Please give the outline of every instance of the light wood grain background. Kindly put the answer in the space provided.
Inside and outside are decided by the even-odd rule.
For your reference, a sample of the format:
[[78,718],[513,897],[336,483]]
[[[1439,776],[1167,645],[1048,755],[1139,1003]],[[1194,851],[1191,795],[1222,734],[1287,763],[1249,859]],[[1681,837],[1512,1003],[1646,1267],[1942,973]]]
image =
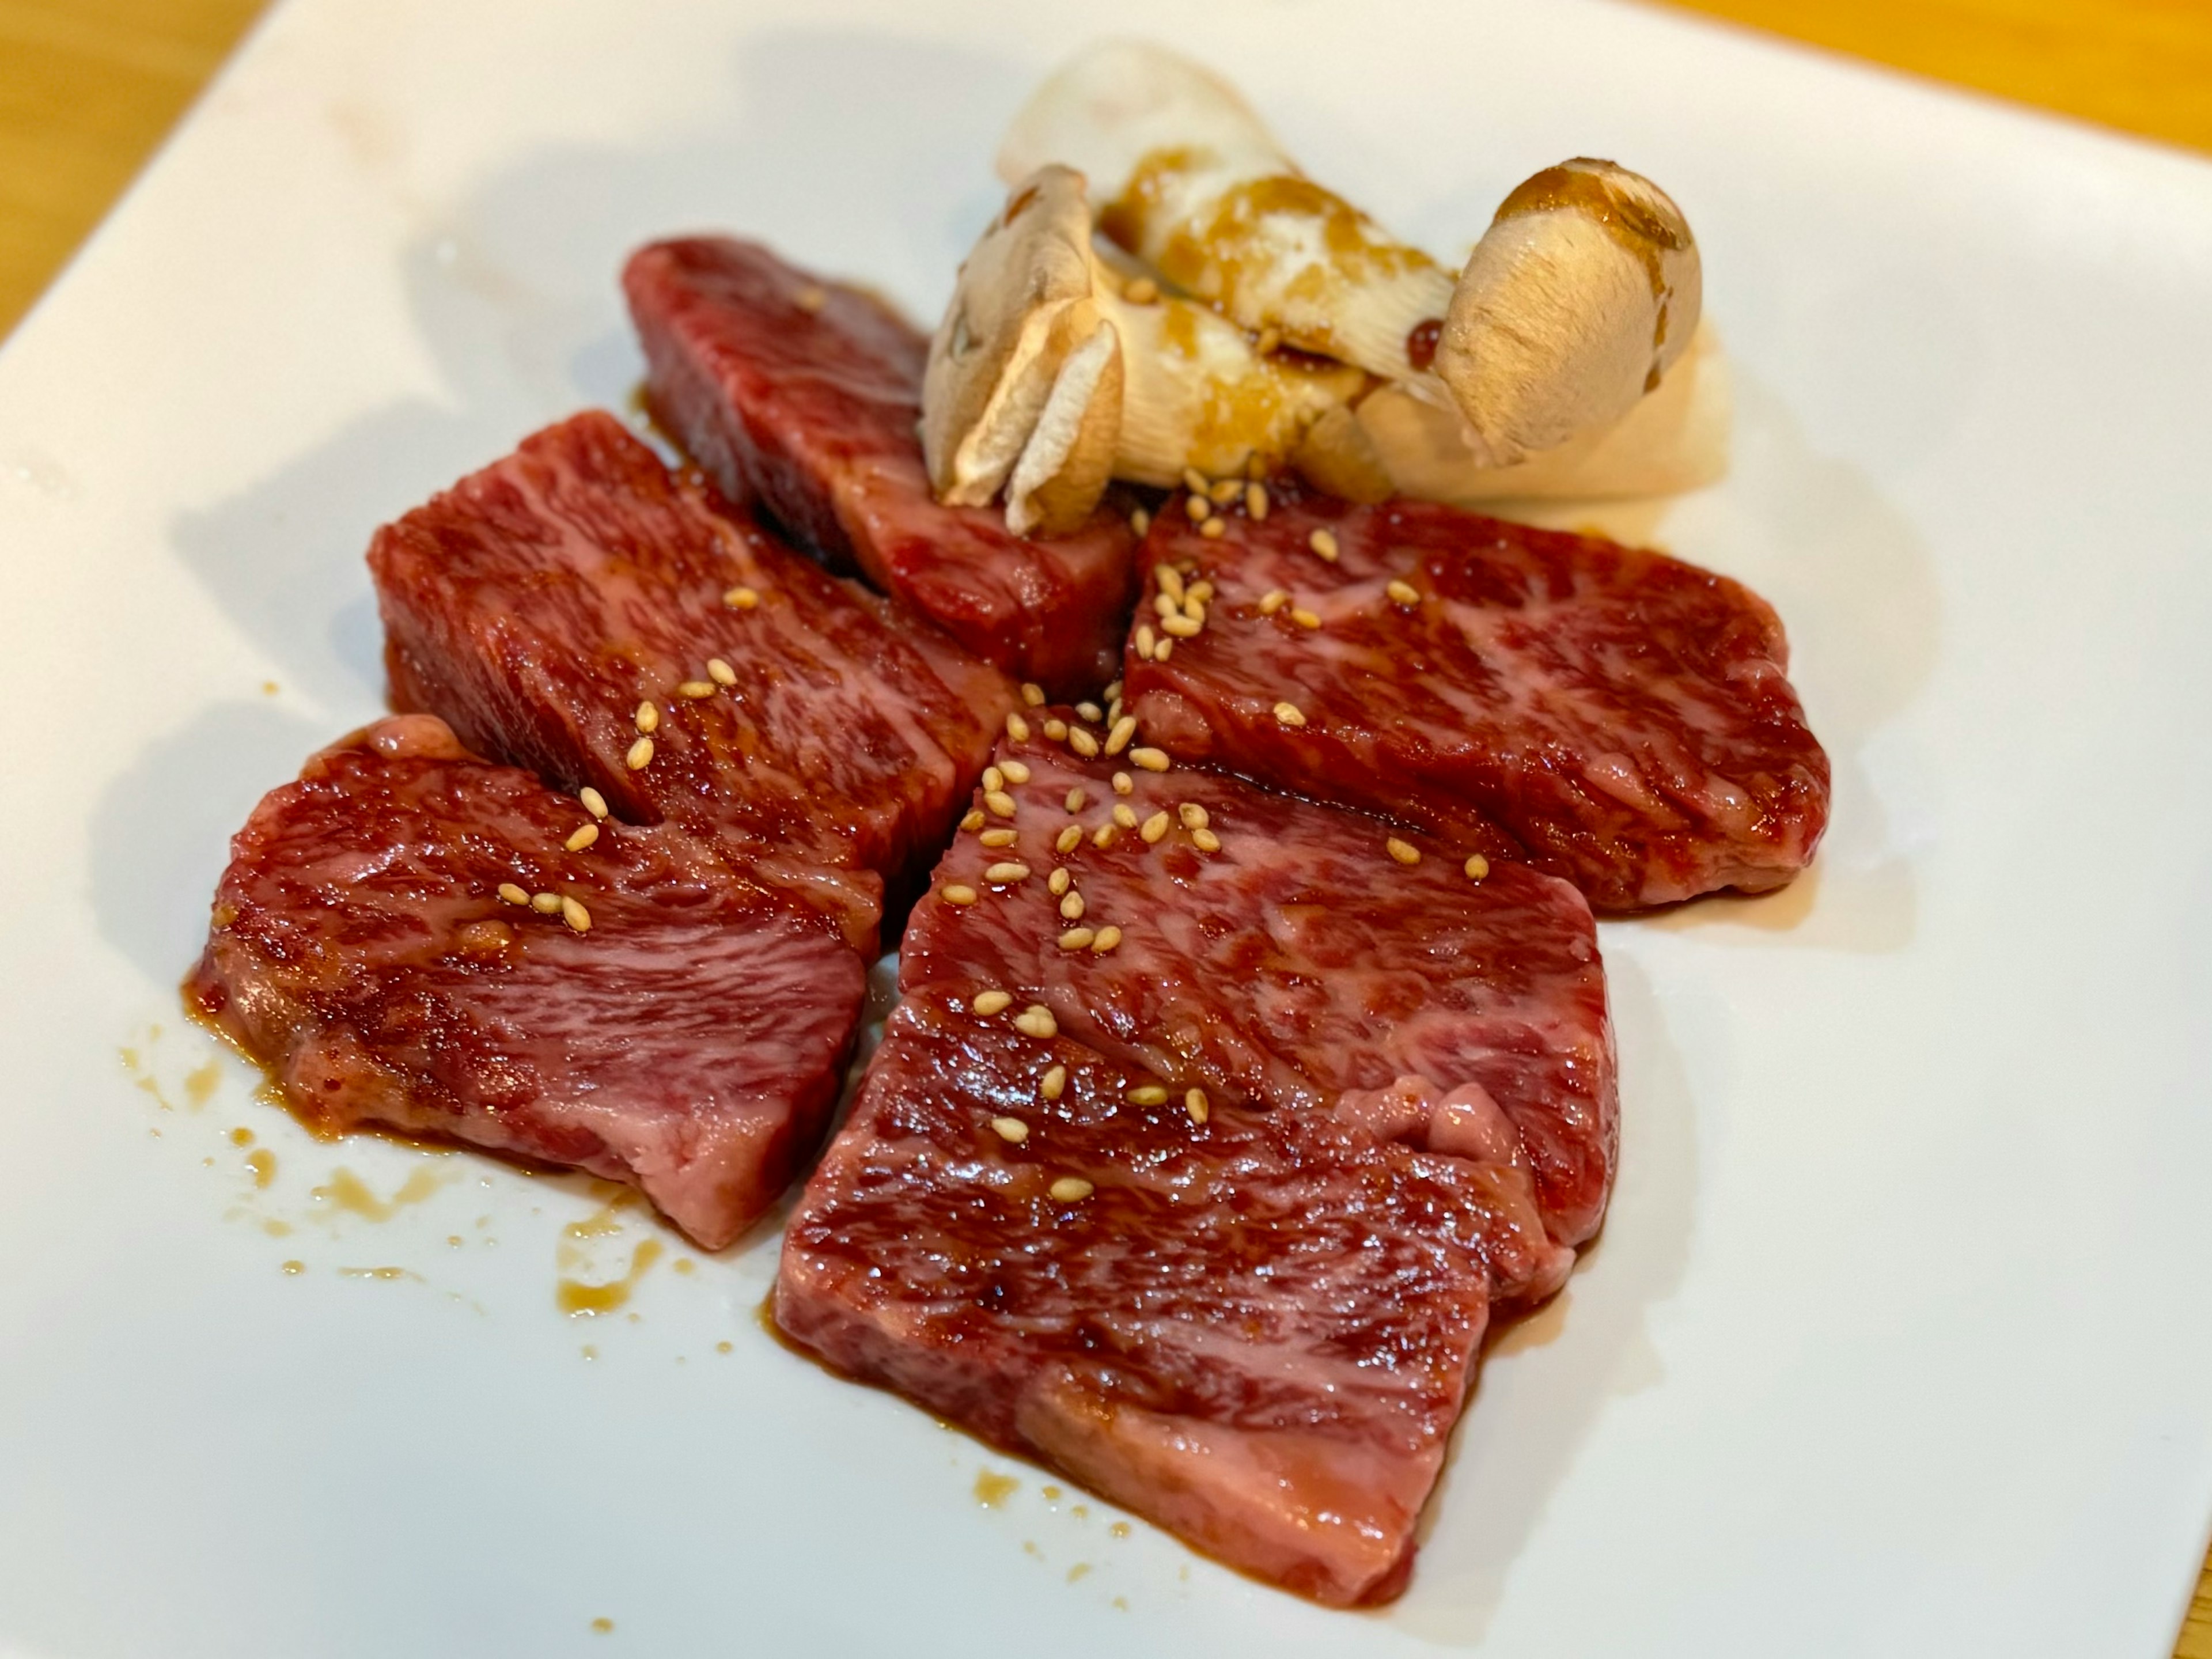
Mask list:
[[[126,185],[261,9],[260,0],[0,0],[0,335],[14,326]],[[2172,143],[2212,151],[2212,0],[1694,0],[1686,9]],[[2178,1642],[2175,1659],[2212,1659],[2212,1560],[2210,1557]]]

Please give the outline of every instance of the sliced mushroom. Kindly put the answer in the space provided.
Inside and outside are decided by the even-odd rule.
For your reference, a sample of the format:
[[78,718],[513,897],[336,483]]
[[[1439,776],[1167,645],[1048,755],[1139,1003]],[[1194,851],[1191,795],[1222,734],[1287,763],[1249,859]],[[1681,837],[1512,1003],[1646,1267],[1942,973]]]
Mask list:
[[1076,167],[1097,185],[1103,234],[1195,297],[1250,331],[1273,331],[1291,347],[1353,364],[1383,379],[1403,379],[1425,368],[1454,291],[1450,275],[1425,253],[1393,238],[1342,198],[1305,178],[1234,88],[1188,59],[1143,42],[1105,41],[1089,48],[1045,82],[1017,116],[1000,149],[999,172],[1010,183],[1052,161]]
[[1050,165],[1022,179],[961,270],[953,298],[933,340],[924,380],[922,436],[930,477],[941,499],[977,506],[1007,489],[1010,525],[1024,532],[1070,529],[1094,507],[1110,476],[1166,486],[1193,466],[1217,477],[1283,459],[1324,410],[1340,406],[1368,383],[1357,368],[1263,356],[1236,325],[1183,297],[1160,294],[1149,276],[1126,283],[1100,261],[1091,245],[1091,212],[1081,173]]
[[1701,314],[1701,266],[1694,239],[1676,204],[1650,181],[1610,161],[1576,159],[1535,174],[1509,195],[1462,272],[1437,349],[1434,367],[1470,428],[1479,457],[1490,466],[1504,466],[1616,425],[1654,387],[1692,342]]

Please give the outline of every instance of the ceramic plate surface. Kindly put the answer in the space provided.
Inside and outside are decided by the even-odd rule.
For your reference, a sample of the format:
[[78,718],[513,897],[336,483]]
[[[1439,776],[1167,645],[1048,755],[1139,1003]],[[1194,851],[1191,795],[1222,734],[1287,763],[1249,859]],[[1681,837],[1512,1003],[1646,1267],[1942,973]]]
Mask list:
[[[155,167],[0,356],[0,1650],[11,1659],[890,1653],[2014,1656],[2166,1655],[2212,1511],[2212,489],[2204,390],[2212,348],[2212,166],[1642,11],[1597,3],[1190,3],[902,5],[845,0],[291,0],[261,27]],[[927,319],[1000,193],[988,167],[1000,128],[1036,76],[1102,23],[1175,41],[1237,78],[1313,171],[1440,256],[1458,257],[1514,181],[1569,155],[1615,155],[1662,180],[1691,214],[1740,386],[1737,465],[1724,485],[1667,506],[1583,515],[1751,581],[1786,618],[1805,702],[1836,763],[1835,823],[1815,870],[1785,893],[1603,927],[1623,1066],[1622,1173],[1608,1230],[1562,1297],[1493,1354],[1461,1434],[1410,1593],[1378,1614],[1328,1613],[1249,1582],[775,1346],[755,1322],[775,1267],[775,1231],[706,1259],[589,1183],[298,1129],[178,1006],[229,831],[314,747],[380,711],[379,635],[362,556],[373,527],[580,404],[622,405],[641,373],[615,289],[624,252],[653,234],[727,227],[881,286]],[[623,1279],[653,1244],[624,1307],[589,1318],[561,1310],[557,1284]]]

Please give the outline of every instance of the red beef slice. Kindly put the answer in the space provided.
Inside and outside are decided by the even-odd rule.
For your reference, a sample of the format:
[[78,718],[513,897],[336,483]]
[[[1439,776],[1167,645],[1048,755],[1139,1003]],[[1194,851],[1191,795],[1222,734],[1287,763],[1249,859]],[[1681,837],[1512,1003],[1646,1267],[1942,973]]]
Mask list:
[[[1826,821],[1830,769],[1786,677],[1787,644],[1771,608],[1740,584],[1655,552],[1502,522],[1443,506],[1396,501],[1362,507],[1285,489],[1264,520],[1231,509],[1220,539],[1206,539],[1179,509],[1160,513],[1142,556],[1150,571],[1166,564],[1214,587],[1201,633],[1174,641],[1164,661],[1133,635],[1124,694],[1147,742],[1293,792],[1381,811],[1468,842],[1502,830],[1537,867],[1574,881],[1601,910],[1656,906],[1729,886],[1755,892],[1783,885],[1811,860]],[[1144,592],[1137,627],[1158,633],[1157,575]]]
[[[418,714],[383,720],[311,758],[299,780],[265,796],[238,836],[215,900],[210,939],[188,986],[188,996],[271,1072],[293,1108],[311,1122],[337,1130],[368,1124],[440,1136],[636,1184],[683,1231],[709,1249],[731,1243],[770,1204],[817,1143],[837,1092],[863,994],[864,965],[816,909],[748,879],[692,838],[672,828],[607,824],[591,847],[571,854],[563,842],[592,820],[580,805],[523,772],[475,758],[441,721]],[[589,931],[498,896],[502,884],[580,902]]]
[[1132,582],[1133,534],[1119,514],[1103,508],[1086,527],[1068,537],[1031,540],[1010,532],[999,509],[943,507],[931,495],[916,432],[926,340],[872,295],[809,275],[756,243],[705,237],[654,244],[633,255],[623,276],[629,304],[647,355],[654,413],[732,498],[754,502],[836,565],[856,564],[874,583],[936,622],[979,657],[1058,695],[1079,696],[1113,678]]

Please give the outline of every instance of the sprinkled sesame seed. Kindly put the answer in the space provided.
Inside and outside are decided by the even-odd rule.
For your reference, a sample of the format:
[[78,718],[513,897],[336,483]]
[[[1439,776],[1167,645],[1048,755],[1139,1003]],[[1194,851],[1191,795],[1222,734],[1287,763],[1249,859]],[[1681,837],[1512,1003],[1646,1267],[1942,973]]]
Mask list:
[[579,800],[595,819],[604,820],[609,814],[609,810],[603,796],[595,787],[586,786],[579,791]]
[[1221,844],[1218,836],[1209,829],[1200,828],[1191,831],[1193,842],[1200,850],[1210,854],[1219,850]]
[[1109,848],[1118,836],[1121,826],[1109,822],[1100,826],[1091,838],[1095,848],[1102,849]]
[[750,586],[738,586],[726,590],[722,597],[726,607],[739,610],[749,611],[757,607],[759,602],[759,593]]
[[1339,558],[1340,550],[1338,542],[1331,532],[1324,528],[1316,528],[1308,538],[1308,545],[1312,551],[1326,561],[1334,562]]
[[969,810],[960,820],[959,827],[962,830],[972,832],[980,829],[987,821],[983,809],[977,807]]
[[994,789],[986,792],[984,798],[985,806],[991,813],[1000,817],[1011,818],[1016,815],[1017,806],[1012,798],[1002,790]]
[[1111,787],[1117,795],[1127,796],[1133,791],[1133,781],[1127,772],[1118,771],[1112,775]]
[[1422,856],[1419,848],[1395,836],[1386,840],[1386,848],[1391,858],[1400,864],[1409,866],[1419,863]]
[[1131,514],[1129,521],[1133,532],[1141,538],[1148,532],[1151,523],[1151,515],[1146,508],[1139,507]]
[[1090,1197],[1095,1190],[1093,1184],[1087,1180],[1076,1176],[1064,1176],[1053,1181],[1048,1191],[1054,1200],[1067,1203],[1079,1202]]
[[1014,884],[1026,879],[1031,872],[1027,865],[1016,861],[1004,861],[993,864],[986,868],[984,874],[985,880],[994,884]]
[[1091,948],[1094,953],[1103,954],[1110,952],[1117,947],[1122,938],[1122,930],[1116,926],[1109,925],[1099,929]]
[[1169,659],[1174,648],[1175,641],[1172,638],[1162,638],[1158,642],[1155,647],[1152,659],[1157,663],[1164,663]]
[[1206,619],[1206,599],[1207,596],[1202,596],[1194,591],[1186,594],[1182,608],[1182,615],[1190,621],[1203,626]]
[[1259,602],[1260,611],[1264,616],[1272,616],[1290,601],[1290,595],[1282,590],[1271,590]]
[[1055,1064],[1046,1072],[1040,1082],[1040,1093],[1046,1100],[1057,1100],[1064,1091],[1067,1074],[1064,1065]]
[[1185,1097],[1185,1110],[1194,1124],[1203,1125],[1207,1121],[1210,1113],[1209,1101],[1203,1089],[1194,1086],[1188,1091]]
[[1285,726],[1302,727],[1306,724],[1305,715],[1296,705],[1286,701],[1275,703],[1273,712],[1279,722]]
[[1109,724],[1121,719],[1123,712],[1121,699],[1117,693],[1113,698],[1106,712],[1106,719]]
[[1201,607],[1210,603],[1215,595],[1215,585],[1209,580],[1202,578],[1196,581],[1190,583],[1186,592],[1186,613],[1190,615],[1189,606],[1194,601]]
[[625,765],[632,771],[641,770],[649,764],[653,757],[654,744],[649,737],[640,736],[629,747],[625,755]]
[[1012,828],[994,828],[982,832],[978,839],[981,845],[993,848],[1001,848],[1012,845],[1018,840],[1018,832]]
[[1185,592],[1185,584],[1182,572],[1172,565],[1164,563],[1155,566],[1153,574],[1161,596],[1169,599],[1171,603],[1179,605]]
[[1147,623],[1140,623],[1135,629],[1134,641],[1137,653],[1141,660],[1152,660],[1154,655],[1156,637],[1151,626]]
[[1390,599],[1401,605],[1417,605],[1421,599],[1419,591],[1401,580],[1394,580],[1386,585],[1386,593]]
[[1317,614],[1310,610],[1303,608],[1294,608],[1289,613],[1291,620],[1297,626],[1309,629],[1318,629],[1322,625],[1322,620]]
[[635,726],[641,733],[648,735],[657,730],[660,721],[659,711],[655,704],[648,701],[640,704],[634,716]]
[[1048,741],[1060,742],[1066,741],[1069,730],[1067,723],[1055,716],[1047,718],[1042,724],[1042,733]]
[[1219,539],[1226,534],[1226,520],[1218,518],[1211,518],[1202,522],[1198,528],[1202,538],[1208,539]]
[[1048,888],[1051,894],[1056,897],[1068,891],[1073,881],[1072,872],[1065,867],[1055,867],[1048,877]]
[[708,676],[714,683],[726,688],[734,686],[738,677],[730,664],[720,658],[712,658],[707,664]]
[[1030,731],[1027,720],[1018,712],[1010,710],[1006,718],[1005,726],[1008,736],[1016,742],[1025,741],[1030,738]]
[[714,696],[715,688],[710,681],[690,680],[681,683],[677,689],[678,696],[688,700],[698,700]]
[[1067,929],[1060,935],[1058,941],[1059,948],[1065,951],[1075,951],[1089,948],[1094,941],[1095,936],[1094,931],[1088,927],[1078,927]]
[[1210,490],[1210,481],[1194,467],[1186,466],[1182,474],[1182,483],[1185,489],[1192,494],[1203,496]]
[[1116,755],[1127,746],[1136,732],[1137,723],[1133,716],[1124,715],[1115,720],[1104,745],[1107,755]]
[[1211,501],[1217,507],[1224,507],[1237,501],[1243,495],[1243,482],[1232,477],[1225,477],[1214,483],[1208,492]]
[[1150,276],[1139,275],[1130,281],[1123,290],[1123,297],[1133,305],[1147,305],[1157,300],[1160,295],[1158,283]]
[[1032,708],[1043,706],[1047,697],[1041,687],[1034,683],[1024,682],[1020,684],[1020,694],[1024,704]]
[[567,850],[573,853],[586,850],[596,842],[600,832],[597,823],[587,823],[576,829],[563,842]]
[[819,313],[826,305],[828,297],[826,290],[818,285],[809,284],[798,289],[793,295],[793,302],[799,308],[811,314]]
[[1070,788],[1064,800],[1065,810],[1072,814],[1079,811],[1087,802],[1087,795],[1084,789],[1079,786]]
[[1194,493],[1183,497],[1186,514],[1194,522],[1203,524],[1212,518],[1212,511],[1210,503],[1204,495]]
[[1057,1022],[1050,1009],[1042,1004],[1031,1004],[1015,1018],[1014,1025],[1024,1034],[1038,1039],[1048,1039],[1057,1035]]
[[1062,829],[1054,843],[1056,852],[1064,855],[1073,851],[1080,845],[1084,838],[1084,831],[1081,824],[1071,823]]
[[580,933],[588,932],[592,926],[592,918],[586,906],[573,897],[563,896],[559,904],[564,922],[574,931]]
[[511,905],[527,905],[530,902],[530,896],[521,886],[511,882],[500,884],[496,893],[501,901]]
[[1026,763],[1018,760],[1009,759],[1001,763],[1001,769],[1005,780],[1017,785],[1025,784],[1030,781],[1030,769]]
[[1060,900],[1059,911],[1063,920],[1072,921],[1079,921],[1085,913],[1085,905],[1083,895],[1079,891],[1069,891]]
[[1180,584],[1176,594],[1172,594],[1164,590],[1154,595],[1153,606],[1155,614],[1162,617],[1174,617],[1180,614]]
[[973,888],[964,884],[955,884],[947,885],[941,890],[940,896],[945,902],[957,906],[968,906],[975,902],[978,896]]
[[1161,811],[1154,813],[1145,820],[1139,832],[1141,838],[1147,844],[1156,844],[1165,836],[1170,826],[1170,818],[1166,811]]
[[1160,1085],[1145,1085],[1133,1087],[1127,1091],[1127,1098],[1130,1103],[1139,1105],[1156,1105],[1164,1103],[1167,1098],[1167,1090]]
[[1163,773],[1170,769],[1172,762],[1165,751],[1153,747],[1139,747],[1129,750],[1129,758],[1141,769],[1156,773]]
[[1178,819],[1184,828],[1193,830],[1206,828],[1211,820],[1204,806],[1193,803],[1182,803],[1176,808]]
[[1111,683],[1105,688],[1103,695],[1109,704],[1120,702],[1123,689],[1123,682],[1118,679]]
[[1173,613],[1164,617],[1161,625],[1163,631],[1174,638],[1185,639],[1194,637],[1202,631],[1202,623],[1180,613]]
[[1096,702],[1085,701],[1076,704],[1076,711],[1083,720],[1096,724],[1103,719],[1103,711]]
[[1465,874],[1471,879],[1480,882],[1490,873],[1491,863],[1485,855],[1478,853],[1469,856],[1463,867]]
[[994,989],[983,992],[975,997],[970,1005],[973,1012],[979,1016],[988,1017],[1000,1013],[1011,1006],[1012,1000],[1012,994],[1003,990]]
[[1004,1140],[1018,1146],[1028,1139],[1030,1132],[1028,1125],[1020,1119],[1009,1116],[995,1116],[990,1121],[991,1129]]
[[532,908],[538,913],[549,915],[559,913],[562,908],[561,896],[550,892],[541,892],[532,896],[530,901]]
[[1125,803],[1116,803],[1112,814],[1114,822],[1124,829],[1136,828],[1137,821],[1133,809]]
[[1247,513],[1255,521],[1264,520],[1267,516],[1270,507],[1270,497],[1264,485],[1257,481],[1248,483],[1245,493]]
[[1068,732],[1068,745],[1080,757],[1086,758],[1095,757],[1100,750],[1097,738],[1088,730],[1078,726]]

